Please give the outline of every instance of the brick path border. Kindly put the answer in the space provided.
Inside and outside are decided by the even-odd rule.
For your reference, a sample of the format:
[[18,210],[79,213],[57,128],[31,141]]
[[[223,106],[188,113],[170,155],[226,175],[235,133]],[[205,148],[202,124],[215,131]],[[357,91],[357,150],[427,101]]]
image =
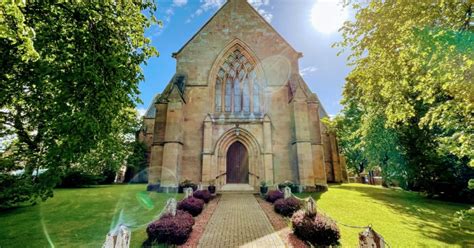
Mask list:
[[196,217],[195,218],[195,223],[193,227],[193,230],[190,236],[186,242],[186,243],[178,247],[182,248],[186,248],[197,247],[199,241],[202,236],[209,221],[216,208],[217,208],[220,197],[220,195],[218,195],[207,204],[206,205],[202,213]]

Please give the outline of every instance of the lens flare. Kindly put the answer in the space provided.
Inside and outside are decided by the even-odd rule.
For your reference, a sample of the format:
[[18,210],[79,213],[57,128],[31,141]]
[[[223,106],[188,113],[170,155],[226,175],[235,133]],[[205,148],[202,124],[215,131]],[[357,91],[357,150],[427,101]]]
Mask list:
[[347,9],[343,7],[340,0],[318,0],[313,7],[311,15],[311,21],[313,25],[318,32],[326,34],[330,34],[338,31],[343,25],[344,21],[348,19],[348,13]]
[[154,204],[152,200],[147,192],[139,192],[136,194],[136,198],[139,204],[143,207],[149,210],[153,209],[154,208]]
[[[140,181],[138,177],[143,173],[139,172],[136,177],[131,179],[130,182],[134,182],[127,185],[121,194],[120,198],[119,198],[115,207],[114,215],[111,222],[110,231],[113,231],[121,225],[125,225],[133,230],[147,225],[159,217],[163,211],[164,205],[162,204],[157,204],[158,201],[162,203],[171,198],[176,198],[176,192],[165,192],[159,193],[152,191],[146,191],[147,186],[143,183],[143,190],[136,193],[136,187],[131,186]],[[167,178],[174,178],[176,186],[179,182],[176,173],[165,168],[161,169],[167,174]],[[146,212],[149,214],[143,215],[136,215],[141,212]],[[154,217],[146,217],[151,215]],[[149,175],[146,171],[145,173]]]

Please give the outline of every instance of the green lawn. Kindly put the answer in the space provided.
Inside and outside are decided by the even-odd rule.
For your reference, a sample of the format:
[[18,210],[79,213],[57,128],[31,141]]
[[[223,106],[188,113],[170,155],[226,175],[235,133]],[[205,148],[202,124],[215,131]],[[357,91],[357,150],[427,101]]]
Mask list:
[[[386,189],[381,187],[358,184],[331,185],[328,191],[322,194],[312,194],[317,200],[317,205],[321,212],[325,213],[335,220],[345,224],[360,226],[372,224],[374,230],[382,235],[391,247],[444,247],[448,246],[459,247],[474,247],[474,226],[470,225],[461,230],[452,226],[453,216],[456,211],[469,208],[469,205],[438,201],[424,198],[415,193],[394,189]],[[363,230],[350,228],[338,224],[341,231],[343,247],[356,247],[358,243],[358,233]],[[299,194],[300,197],[305,197],[310,194]]]
[[[133,226],[132,247],[139,247],[146,238],[145,227],[162,209],[167,199],[171,197],[181,198],[183,195],[150,193],[144,191],[146,185],[119,185],[77,189],[55,189],[55,197],[33,207],[24,207],[0,212],[0,247],[50,247],[48,240],[57,247],[100,247],[105,239],[105,235],[115,223],[120,222]],[[375,230],[384,236],[392,247],[407,247],[474,246],[474,226],[468,226],[467,229],[460,230],[452,226],[453,216],[456,211],[469,208],[469,205],[430,200],[411,192],[357,184],[346,184],[344,185],[331,185],[328,192],[313,195],[317,200],[318,207],[331,217],[339,222],[352,225],[363,225],[372,224]],[[362,229],[352,229],[339,225],[342,233],[342,246],[347,247],[356,247],[358,243],[358,234]],[[309,194],[300,194],[301,197]]]
[[0,247],[49,247],[51,243],[56,247],[101,247],[107,233],[115,223],[120,222],[132,226],[132,247],[139,247],[146,238],[145,228],[147,223],[153,219],[162,209],[168,198],[173,197],[181,199],[182,195],[158,193],[149,193],[145,191],[146,185],[140,184],[136,185],[112,185],[78,189],[57,189],[54,193],[54,197],[34,206],[18,208],[6,211],[0,212]]

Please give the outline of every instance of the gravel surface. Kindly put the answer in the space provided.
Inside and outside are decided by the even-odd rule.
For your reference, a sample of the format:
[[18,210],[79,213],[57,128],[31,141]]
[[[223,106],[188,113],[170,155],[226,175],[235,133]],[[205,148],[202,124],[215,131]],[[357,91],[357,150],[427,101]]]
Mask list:
[[292,231],[290,226],[291,224],[289,219],[284,217],[280,215],[275,212],[272,204],[266,201],[260,197],[256,196],[258,202],[270,221],[273,227],[278,233],[283,241],[285,242],[286,246],[290,247],[299,248],[304,248],[309,247],[307,244],[295,236]]

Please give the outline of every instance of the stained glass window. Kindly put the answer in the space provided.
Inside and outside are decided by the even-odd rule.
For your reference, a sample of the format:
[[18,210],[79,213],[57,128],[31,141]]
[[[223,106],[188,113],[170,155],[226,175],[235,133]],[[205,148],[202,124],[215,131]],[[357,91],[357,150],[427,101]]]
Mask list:
[[259,84],[255,82],[253,86],[253,109],[254,113],[259,113],[260,111],[260,88]]
[[238,78],[234,79],[234,112],[240,112],[241,110],[242,94],[242,90],[240,84],[240,82]]
[[216,81],[215,103],[216,109],[217,112],[221,112],[221,108],[222,94],[222,82],[220,78],[219,77]]
[[250,112],[250,105],[249,88],[249,79],[247,78],[246,77],[243,81],[243,105],[242,107],[243,111],[247,113]]
[[225,100],[225,110],[226,112],[230,112],[231,111],[231,107],[232,89],[232,81],[231,79],[227,79],[226,83]]
[[256,81],[256,76],[254,66],[242,52],[238,48],[230,54],[219,69],[216,80],[215,107],[215,112],[221,112],[221,111],[238,113],[241,112],[250,112],[252,104],[255,112],[259,112],[259,99],[260,89]]

